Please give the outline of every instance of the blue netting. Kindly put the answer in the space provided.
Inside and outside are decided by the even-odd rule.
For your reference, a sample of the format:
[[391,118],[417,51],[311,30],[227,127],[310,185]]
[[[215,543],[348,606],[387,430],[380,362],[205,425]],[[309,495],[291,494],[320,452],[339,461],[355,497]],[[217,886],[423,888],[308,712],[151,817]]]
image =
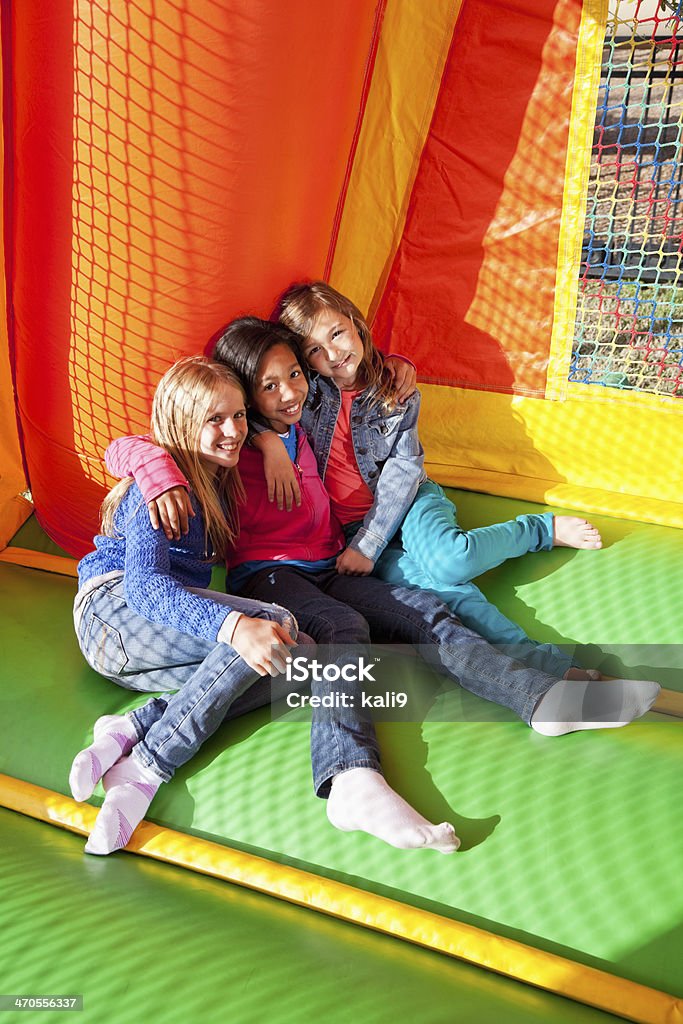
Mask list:
[[681,25],[682,0],[654,4],[638,2],[635,12],[632,4],[616,0],[609,21],[603,55],[602,79],[597,106],[574,346],[568,379],[581,383],[677,396],[683,392],[683,286],[680,275],[683,257],[683,165],[681,161],[683,94],[683,31]]

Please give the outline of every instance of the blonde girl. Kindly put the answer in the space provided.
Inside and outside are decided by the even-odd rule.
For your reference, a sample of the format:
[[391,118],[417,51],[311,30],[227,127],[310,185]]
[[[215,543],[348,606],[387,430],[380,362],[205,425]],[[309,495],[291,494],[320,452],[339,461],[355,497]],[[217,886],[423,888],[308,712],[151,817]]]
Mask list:
[[175,542],[152,528],[144,498],[131,477],[117,485],[103,501],[102,532],[95,539],[95,549],[79,562],[79,588],[74,607],[74,622],[81,650],[92,668],[127,689],[151,692],[172,691],[125,715],[108,715],[95,722],[93,743],[76,756],[69,776],[72,792],[76,800],[88,800],[100,778],[107,793],[85,851],[104,855],[126,845],[161,783],[168,781],[218,727],[229,712],[241,713],[270,699],[269,686],[252,686],[262,676],[280,671],[297,630],[292,616],[284,608],[208,591],[213,563],[222,560],[237,535],[237,505],[243,492],[236,466],[247,431],[244,392],[238,377],[224,365],[195,356],[176,363],[161,379],[155,393],[152,415],[152,435],[160,452],[168,454],[187,479],[194,517],[187,535]]

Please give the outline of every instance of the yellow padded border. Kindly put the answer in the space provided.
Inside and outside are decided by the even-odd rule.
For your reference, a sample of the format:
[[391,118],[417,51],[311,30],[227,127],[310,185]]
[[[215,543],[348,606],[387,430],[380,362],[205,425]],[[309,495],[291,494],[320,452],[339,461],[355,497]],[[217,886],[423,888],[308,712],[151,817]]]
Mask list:
[[546,388],[546,398],[564,399],[567,389],[567,372],[571,357],[581,257],[595,113],[601,73],[602,52],[608,9],[607,0],[584,0],[579,31],[565,170],[565,179],[559,237],[553,322]]
[[[463,0],[387,0],[372,79],[341,221],[330,277],[331,284],[354,301],[371,320],[402,234],[409,200],[418,166],[431,121],[451,41]],[[394,126],[395,131],[387,130],[387,124]]]
[[423,398],[420,432],[426,455],[428,474],[442,484],[617,517],[683,528],[683,498],[680,485],[680,454],[683,449],[683,418],[654,403],[577,397],[570,388],[564,402],[421,384]]
[[[138,828],[126,850],[230,882],[438,951],[514,979],[598,1008],[642,1024],[683,1024],[683,1001],[671,995],[485,931],[354,887],[241,851],[143,822]],[[84,835],[92,829],[98,809],[40,787],[0,774],[0,804],[9,809]]]

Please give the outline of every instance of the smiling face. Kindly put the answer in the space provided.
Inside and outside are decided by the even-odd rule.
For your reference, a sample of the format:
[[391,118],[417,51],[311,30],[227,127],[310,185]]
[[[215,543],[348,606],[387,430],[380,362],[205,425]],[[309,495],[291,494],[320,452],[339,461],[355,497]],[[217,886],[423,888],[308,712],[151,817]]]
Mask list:
[[240,449],[246,438],[247,432],[247,421],[244,399],[238,388],[224,382],[216,391],[206,415],[205,421],[200,431],[199,444],[199,456],[208,468],[215,470],[220,467],[231,468],[237,464]]
[[325,307],[320,312],[309,335],[303,345],[303,353],[309,366],[323,376],[333,379],[340,389],[349,389],[356,386],[358,374],[363,358],[363,342],[352,320],[331,308]]
[[271,426],[277,433],[286,433],[291,425],[298,422],[301,417],[302,408],[308,392],[308,385],[296,355],[288,345],[283,343],[274,345],[263,355],[256,372],[251,399],[254,408]]

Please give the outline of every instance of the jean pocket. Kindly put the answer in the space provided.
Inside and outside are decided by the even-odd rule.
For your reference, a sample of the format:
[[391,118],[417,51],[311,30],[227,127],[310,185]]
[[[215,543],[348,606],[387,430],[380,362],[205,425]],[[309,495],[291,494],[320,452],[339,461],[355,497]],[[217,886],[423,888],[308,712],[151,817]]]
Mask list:
[[83,638],[82,645],[83,654],[90,665],[97,671],[106,675],[118,675],[122,673],[128,661],[120,632],[114,627],[95,614],[91,613]]

